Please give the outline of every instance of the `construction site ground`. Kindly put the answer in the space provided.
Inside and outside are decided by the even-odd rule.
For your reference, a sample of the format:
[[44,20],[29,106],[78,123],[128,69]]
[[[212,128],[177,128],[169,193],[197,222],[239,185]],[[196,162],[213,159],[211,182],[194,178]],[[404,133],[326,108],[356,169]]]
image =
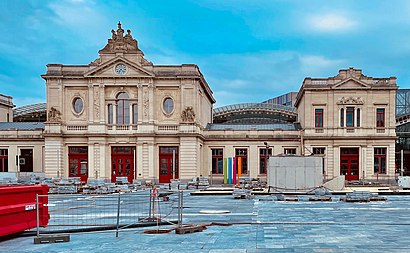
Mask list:
[[[26,237],[18,237],[0,242],[0,252],[7,252],[160,252],[204,252],[208,253],[227,252],[410,252],[410,196],[397,195],[387,196],[388,201],[361,203],[349,203],[338,201],[343,196],[332,196],[332,202],[308,202],[309,196],[298,196],[299,202],[276,201],[273,195],[255,195],[247,199],[235,199],[230,195],[218,195],[192,196],[190,191],[184,191],[183,224],[203,225],[208,228],[201,232],[182,234],[176,234],[173,225],[126,229],[120,229],[118,238],[114,230],[70,234],[70,241],[62,243],[34,244],[32,236]],[[170,229],[169,233],[153,234],[147,234],[143,232],[156,229]],[[177,220],[177,209],[167,218],[171,220]],[[174,194],[169,197],[173,200],[178,196]]]

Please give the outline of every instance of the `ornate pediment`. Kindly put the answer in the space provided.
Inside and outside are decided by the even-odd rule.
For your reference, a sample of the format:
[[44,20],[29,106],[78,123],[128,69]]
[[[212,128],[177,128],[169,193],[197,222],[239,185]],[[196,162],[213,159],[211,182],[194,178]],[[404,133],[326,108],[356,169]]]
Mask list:
[[369,84],[366,83],[362,81],[352,77],[351,77],[344,80],[333,85],[333,88],[336,89],[357,89],[370,88]]
[[[110,60],[97,67],[96,67],[84,74],[85,77],[153,77],[154,75],[152,72],[137,64],[121,56],[118,56]],[[118,65],[122,65],[122,72],[117,72],[116,69]]]
[[138,48],[138,44],[137,40],[134,39],[131,34],[131,30],[127,30],[127,34],[124,35],[124,31],[121,26],[121,22],[118,23],[118,27],[117,31],[111,30],[112,35],[111,39],[108,39],[108,43],[107,44],[104,48],[99,51],[99,53],[138,53],[143,54],[141,50]]
[[364,104],[364,101],[360,98],[362,97],[344,97],[340,98],[337,102],[337,104],[343,105],[348,104],[352,104],[359,105]]

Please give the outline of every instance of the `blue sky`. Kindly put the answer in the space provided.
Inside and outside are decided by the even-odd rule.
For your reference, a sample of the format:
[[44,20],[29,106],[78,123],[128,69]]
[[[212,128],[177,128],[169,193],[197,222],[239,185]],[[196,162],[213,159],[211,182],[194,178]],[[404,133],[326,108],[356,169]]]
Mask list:
[[118,21],[122,22],[124,29],[131,29],[147,59],[155,64],[171,64],[194,63],[198,65],[213,90],[218,106],[236,103],[262,101],[292,91],[298,91],[304,77],[326,77],[336,75],[340,68],[354,67],[363,69],[365,75],[380,77],[396,76],[400,88],[410,88],[410,1],[345,0],[341,1],[315,0],[192,0],[157,1],[153,0],[123,1],[97,1],[75,0],[48,1],[44,0],[28,1],[2,0],[0,4],[0,93],[12,96],[16,105],[20,106],[32,103],[45,102],[45,83],[41,76],[49,63],[75,64],[87,64],[98,57],[98,50],[104,47]]

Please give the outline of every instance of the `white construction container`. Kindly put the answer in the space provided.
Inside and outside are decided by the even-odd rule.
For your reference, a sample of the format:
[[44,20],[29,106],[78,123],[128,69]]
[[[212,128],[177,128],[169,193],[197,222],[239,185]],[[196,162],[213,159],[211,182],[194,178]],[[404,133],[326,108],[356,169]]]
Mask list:
[[271,188],[282,190],[308,190],[323,185],[323,156],[273,156],[269,158],[267,175],[268,185]]
[[398,185],[403,188],[410,188],[410,177],[408,176],[399,176],[398,179]]

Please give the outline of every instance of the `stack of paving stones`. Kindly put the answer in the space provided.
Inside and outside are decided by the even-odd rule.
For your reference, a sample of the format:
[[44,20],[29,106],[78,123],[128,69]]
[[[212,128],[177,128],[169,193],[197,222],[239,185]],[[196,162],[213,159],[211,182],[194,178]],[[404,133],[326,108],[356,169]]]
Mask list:
[[171,179],[170,182],[169,186],[170,190],[178,190],[180,185],[180,180],[178,179]]
[[18,183],[21,184],[44,184],[46,179],[44,176],[44,173],[35,173],[28,175],[24,176],[20,176],[18,179]]
[[251,190],[247,189],[239,189],[235,188],[232,193],[232,194],[235,200],[236,199],[247,199],[251,197]]
[[74,177],[70,177],[72,178],[65,178],[57,179],[53,180],[53,184],[49,185],[50,186],[49,193],[54,194],[73,194],[78,193],[80,184],[81,184],[80,178]]
[[132,183],[132,184],[129,185],[129,190],[133,191],[137,191],[146,188],[143,186],[143,182],[140,180],[134,179]]
[[[192,180],[188,182],[187,186],[188,188],[205,189],[209,187],[209,179],[210,178],[201,176],[202,177],[196,177],[192,178]],[[181,186],[180,186],[181,188],[183,187]]]
[[205,188],[209,187],[209,181],[208,177],[199,177],[198,183],[198,187],[201,188]]
[[86,185],[82,188],[82,192],[86,194],[95,194],[99,193],[100,194],[105,190],[108,188],[102,188],[105,186],[105,182],[104,179],[88,179],[87,185]]
[[348,193],[346,194],[346,198],[341,198],[342,201],[349,202],[369,202],[371,197],[371,196],[370,192],[366,191],[353,191],[352,193]]
[[18,184],[17,179],[13,178],[1,178],[0,181],[0,185],[9,185]]

